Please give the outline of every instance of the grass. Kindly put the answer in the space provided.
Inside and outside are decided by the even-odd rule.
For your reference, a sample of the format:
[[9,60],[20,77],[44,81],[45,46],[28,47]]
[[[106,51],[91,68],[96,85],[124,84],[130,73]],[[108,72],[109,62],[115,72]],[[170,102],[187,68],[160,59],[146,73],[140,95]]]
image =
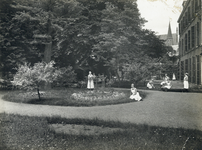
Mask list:
[[[152,126],[144,125],[140,125],[129,123],[124,123],[113,121],[107,121],[96,119],[91,120],[85,119],[67,119],[61,118],[56,116],[51,118],[43,117],[33,117],[14,115],[0,114],[0,149],[7,150],[31,149],[38,150],[44,150],[48,149],[59,150],[65,149],[72,150],[89,150],[96,149],[103,150],[101,149],[131,150],[137,149],[144,150],[187,150],[193,149],[198,150],[202,149],[202,132],[195,130],[188,130],[181,128],[168,128]],[[107,134],[95,135],[76,135],[58,134],[51,130],[48,125],[53,123],[72,124],[92,125],[97,126],[112,127],[116,127],[124,129],[123,131],[118,131],[111,133]]]
[[[129,90],[119,90],[119,92],[124,92],[126,96],[125,98],[116,99],[116,100],[111,99],[107,100],[97,100],[93,101],[87,100],[80,100],[72,99],[71,96],[74,92],[75,93],[86,91],[86,89],[70,88],[64,88],[62,89],[52,89],[48,91],[47,92],[46,90],[44,95],[41,95],[42,100],[39,100],[37,95],[35,91],[31,92],[21,91],[10,91],[6,94],[4,95],[3,99],[9,101],[21,103],[40,104],[45,105],[49,105],[68,106],[79,106],[77,107],[84,106],[97,106],[110,105],[119,104],[133,102],[135,101],[130,99],[129,100],[130,92]],[[144,98],[143,99],[146,97],[146,93],[140,91],[140,95]],[[33,94],[34,92],[34,96]]]

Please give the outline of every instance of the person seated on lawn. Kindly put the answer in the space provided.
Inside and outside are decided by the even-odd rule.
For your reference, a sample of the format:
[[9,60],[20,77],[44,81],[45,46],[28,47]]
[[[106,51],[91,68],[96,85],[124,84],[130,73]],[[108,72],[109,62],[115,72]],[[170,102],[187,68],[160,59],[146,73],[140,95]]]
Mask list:
[[133,100],[141,101],[142,99],[142,97],[138,94],[140,93],[136,91],[138,90],[134,87],[134,84],[131,84],[131,94],[130,99],[135,99]]
[[160,85],[161,85],[162,88],[164,86],[167,85],[168,80],[169,82],[169,76],[168,78],[167,74],[165,74],[164,82],[163,80]]
[[147,83],[147,88],[150,89],[155,88],[153,83],[153,79],[151,80]]
[[171,89],[172,85],[171,86],[171,81],[169,79],[164,86],[161,88],[167,89]]

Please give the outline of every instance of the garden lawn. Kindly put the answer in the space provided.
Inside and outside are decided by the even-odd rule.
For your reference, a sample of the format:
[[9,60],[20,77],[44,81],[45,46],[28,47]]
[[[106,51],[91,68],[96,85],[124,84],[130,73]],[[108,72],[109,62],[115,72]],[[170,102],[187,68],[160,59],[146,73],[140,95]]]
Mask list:
[[[0,149],[7,150],[31,149],[38,150],[45,150],[49,149],[56,150],[66,149],[77,150],[90,150],[97,149],[101,150],[103,149],[132,150],[136,149],[145,150],[177,150],[181,149],[185,150],[196,149],[198,150],[202,148],[202,132],[197,130],[192,130],[180,128],[169,128],[153,126],[143,125],[138,125],[130,123],[124,123],[112,121],[107,121],[96,119],[89,120],[87,119],[66,119],[58,117],[33,117],[14,115],[9,115],[4,113],[0,115]],[[85,135],[81,133],[77,135],[67,134],[61,133],[57,133],[48,126],[52,124],[73,125],[93,126],[113,128],[121,128],[121,130],[107,133],[91,135]]]
[[[41,100],[39,100],[36,91],[29,92],[27,91],[9,91],[3,98],[4,100],[14,102],[21,103],[38,104],[47,105],[68,106],[97,106],[110,105],[134,102],[134,100],[129,99],[130,95],[130,91],[128,90],[114,90],[113,88],[109,88],[101,89],[101,93],[96,93],[96,89],[94,93],[89,91],[85,89],[73,88],[63,88],[61,89],[53,89],[46,91],[41,91]],[[87,93],[85,94],[90,96],[88,97],[90,98],[86,97],[78,99],[73,97],[72,93],[76,93],[78,95],[82,95],[78,93]],[[110,93],[104,94],[106,93],[102,93],[102,91],[107,92],[109,91],[113,91],[118,96],[114,98],[111,97],[115,95],[113,95]],[[140,94],[143,98],[147,97],[145,92],[140,92]],[[97,96],[101,97],[101,98],[94,100],[91,98],[95,97],[99,97]]]

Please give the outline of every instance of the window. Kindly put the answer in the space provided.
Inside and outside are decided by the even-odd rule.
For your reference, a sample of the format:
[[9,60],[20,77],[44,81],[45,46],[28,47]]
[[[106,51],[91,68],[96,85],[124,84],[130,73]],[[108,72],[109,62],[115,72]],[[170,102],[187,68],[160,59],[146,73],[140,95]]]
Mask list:
[[185,26],[189,25],[188,24],[188,15],[186,11],[185,16]]
[[197,76],[197,84],[200,84],[200,70],[201,72],[200,67],[200,56],[199,55],[195,58],[197,59],[196,61],[197,65],[196,63],[197,70],[196,68]]
[[183,20],[183,32],[186,26],[186,20],[184,15]]
[[184,61],[181,61],[181,80],[183,80],[184,76]]
[[199,42],[200,36],[199,29],[200,25],[198,21],[197,23],[196,36],[196,45],[199,46]]
[[193,60],[192,65],[193,63],[192,68],[192,74],[193,74],[192,78],[192,82],[195,83],[196,83],[196,61],[194,56],[192,59]]
[[195,15],[194,4],[194,1],[192,1],[192,19]]
[[179,22],[179,36],[181,33],[181,24]]
[[190,40],[191,42],[190,35],[190,29],[188,32],[188,51],[191,47],[190,46]]
[[191,47],[194,48],[195,46],[195,29],[194,31],[195,27],[193,25],[191,28]]
[[182,52],[181,50],[182,53],[182,57],[184,54],[184,40],[182,38],[182,47],[181,45]]
[[192,76],[192,71],[190,70],[192,70],[191,66],[192,68],[191,62],[191,58],[189,58],[189,72],[188,72],[190,77],[190,81]]
[[197,12],[199,8],[198,4],[198,0],[195,0],[195,12]]
[[185,53],[187,50],[187,34],[185,34]]
[[191,16],[190,7],[188,7],[188,22],[192,21],[191,20]]
[[188,73],[188,59],[186,59],[185,62],[185,73]]

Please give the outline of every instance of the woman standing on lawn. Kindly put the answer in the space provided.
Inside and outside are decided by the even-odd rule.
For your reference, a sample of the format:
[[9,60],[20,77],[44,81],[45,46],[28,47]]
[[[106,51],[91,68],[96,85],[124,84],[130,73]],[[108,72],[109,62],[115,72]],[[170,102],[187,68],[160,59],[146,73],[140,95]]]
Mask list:
[[184,88],[187,93],[189,88],[188,77],[188,73],[185,73],[184,80],[183,84],[184,82]]
[[94,89],[94,80],[93,82],[94,77],[91,72],[90,70],[89,73],[88,78],[87,89],[92,90]]

